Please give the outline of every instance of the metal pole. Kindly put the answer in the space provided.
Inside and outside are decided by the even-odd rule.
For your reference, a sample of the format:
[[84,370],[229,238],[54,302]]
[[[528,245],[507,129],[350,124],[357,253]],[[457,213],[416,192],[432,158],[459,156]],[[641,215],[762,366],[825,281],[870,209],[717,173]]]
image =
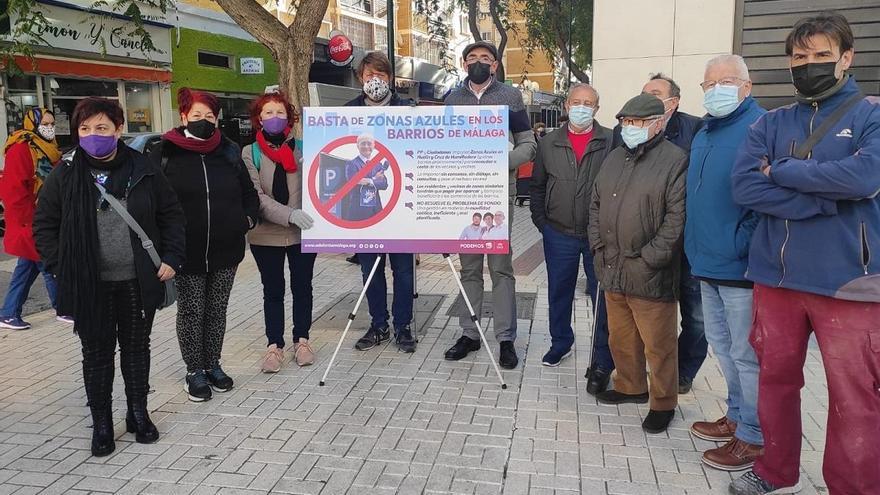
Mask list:
[[[358,309],[364,298],[367,290],[377,270],[378,265],[383,258],[382,256],[377,256],[375,261],[369,274],[362,290],[352,311],[349,315],[347,324],[337,344],[333,354],[319,383],[321,387],[325,386],[325,382],[345,338],[356,316]],[[382,275],[384,278],[384,273]]]
[[573,43],[572,36],[573,14],[574,0],[569,0],[569,19],[568,42],[568,51],[567,58],[568,78],[566,84],[567,89],[571,87],[572,71],[571,67],[572,63],[572,51]]
[[479,317],[477,316],[464,288],[457,272],[453,264],[450,254],[442,254],[447,261],[454,278],[459,288],[461,296],[467,307],[471,318],[475,325],[481,338],[484,347],[494,368],[496,374],[501,384],[501,389],[507,389],[507,385],[504,380],[497,363],[490,349],[486,338],[481,326]]
[[387,53],[391,66],[392,74],[391,72],[392,85],[395,77],[395,37],[394,33],[395,29],[394,14],[394,0],[387,0],[387,27],[386,31],[387,37]]

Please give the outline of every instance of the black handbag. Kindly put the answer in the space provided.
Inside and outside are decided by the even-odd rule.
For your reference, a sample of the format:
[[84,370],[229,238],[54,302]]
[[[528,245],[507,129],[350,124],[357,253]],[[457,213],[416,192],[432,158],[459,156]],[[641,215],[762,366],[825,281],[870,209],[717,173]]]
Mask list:
[[[95,184],[102,196],[125,222],[136,234],[140,240],[142,246],[146,251],[157,269],[161,266],[161,259],[152,241],[143,229],[131,215],[124,206],[99,183],[95,181]],[[177,299],[177,291],[173,279],[164,281],[164,300],[158,309],[163,309],[168,307],[175,303]]]

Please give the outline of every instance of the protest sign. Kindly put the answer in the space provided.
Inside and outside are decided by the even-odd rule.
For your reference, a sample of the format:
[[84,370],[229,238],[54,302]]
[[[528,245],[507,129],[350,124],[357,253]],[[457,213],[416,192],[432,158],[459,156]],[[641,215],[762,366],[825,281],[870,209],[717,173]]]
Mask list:
[[314,107],[305,109],[303,144],[303,210],[316,218],[314,227],[303,232],[302,249],[307,252],[484,253],[500,254],[509,252],[508,197],[508,112],[506,106],[447,106],[443,107]]

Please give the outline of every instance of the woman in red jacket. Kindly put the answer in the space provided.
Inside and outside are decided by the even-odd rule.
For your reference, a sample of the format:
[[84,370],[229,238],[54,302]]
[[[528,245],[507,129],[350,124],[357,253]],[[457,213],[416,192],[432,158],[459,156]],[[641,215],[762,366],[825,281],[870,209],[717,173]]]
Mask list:
[[[0,327],[21,330],[30,328],[30,324],[22,320],[22,309],[32,285],[39,274],[43,274],[47,290],[52,306],[56,307],[56,283],[52,276],[46,272],[35,247],[32,231],[32,223],[38,194],[44,180],[62,158],[55,139],[55,115],[47,108],[32,108],[25,113],[22,129],[17,131],[10,136],[5,145],[5,167],[0,184],[0,198],[4,203],[7,228],[4,240],[4,249],[8,254],[19,257],[0,314]],[[58,315],[57,320],[72,324],[70,318]]]

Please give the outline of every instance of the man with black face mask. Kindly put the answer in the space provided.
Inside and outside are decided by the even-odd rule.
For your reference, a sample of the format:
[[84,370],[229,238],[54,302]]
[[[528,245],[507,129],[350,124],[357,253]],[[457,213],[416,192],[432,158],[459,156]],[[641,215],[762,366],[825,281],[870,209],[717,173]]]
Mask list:
[[[509,190],[511,206],[516,190],[516,173],[519,166],[532,160],[536,155],[537,143],[519,90],[495,80],[494,74],[498,66],[498,53],[495,46],[485,41],[479,41],[467,46],[463,53],[463,60],[468,76],[464,83],[445,98],[445,105],[507,105],[509,109],[509,126],[513,147],[509,153]],[[493,304],[495,336],[500,345],[499,364],[507,370],[517,367],[518,359],[514,346],[516,335],[515,280],[512,262],[512,253],[486,255],[493,284]],[[461,254],[460,258],[462,283],[477,315],[482,313],[483,285],[483,254]],[[460,360],[480,347],[480,338],[475,324],[469,316],[461,315],[460,322],[463,330],[460,338],[445,354],[446,360]],[[509,224],[513,225],[513,209],[509,207],[507,216]]]
[[800,391],[804,383],[803,369],[811,333],[815,332],[825,369],[829,398],[823,474],[830,494],[876,494],[880,483],[880,427],[880,214],[880,99],[862,96],[854,78],[847,73],[854,59],[853,34],[845,17],[830,11],[798,21],[785,41],[798,103],[769,112],[753,124],[735,162],[732,176],[733,200],[762,216],[752,239],[746,277],[754,282],[753,322],[750,339],[759,361],[758,412],[764,436],[764,454],[749,472],[731,484],[731,494],[795,493],[800,489],[799,472],[801,446]]

